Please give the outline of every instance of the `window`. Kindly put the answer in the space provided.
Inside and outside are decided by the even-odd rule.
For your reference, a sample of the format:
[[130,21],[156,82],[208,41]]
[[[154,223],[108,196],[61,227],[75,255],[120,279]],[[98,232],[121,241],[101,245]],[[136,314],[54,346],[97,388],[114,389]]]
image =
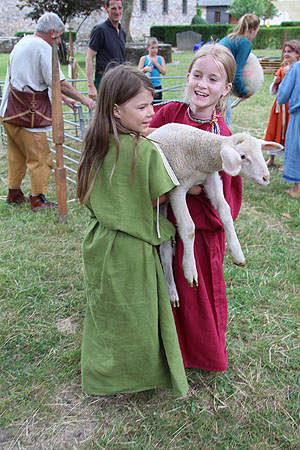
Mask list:
[[141,12],[142,12],[146,13],[147,11],[147,0],[140,0],[140,6]]
[[220,11],[215,11],[214,16],[214,23],[220,23]]
[[182,12],[183,14],[187,14],[187,0],[183,0],[182,3]]
[[162,13],[164,14],[168,14],[168,0],[163,0],[162,5]]

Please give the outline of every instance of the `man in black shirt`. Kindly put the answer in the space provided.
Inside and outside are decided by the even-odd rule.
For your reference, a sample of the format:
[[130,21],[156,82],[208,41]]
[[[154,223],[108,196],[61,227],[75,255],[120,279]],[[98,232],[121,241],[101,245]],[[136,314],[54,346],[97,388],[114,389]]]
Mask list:
[[[105,9],[108,15],[108,19],[103,23],[95,27],[92,31],[86,58],[86,73],[88,81],[88,93],[89,97],[95,100],[97,96],[97,92],[104,70],[111,61],[121,64],[125,62],[125,51],[126,35],[125,31],[121,28],[120,21],[122,14],[122,0],[105,0]],[[95,80],[93,78],[93,61],[96,56]]]

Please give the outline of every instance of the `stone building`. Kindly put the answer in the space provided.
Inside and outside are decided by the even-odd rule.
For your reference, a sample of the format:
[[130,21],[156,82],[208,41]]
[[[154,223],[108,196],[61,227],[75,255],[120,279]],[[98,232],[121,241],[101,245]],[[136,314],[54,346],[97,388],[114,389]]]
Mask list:
[[[150,27],[153,25],[165,25],[190,24],[193,17],[196,13],[196,6],[197,0],[134,0],[134,6],[130,26],[130,32],[134,41],[143,40],[150,35]],[[21,12],[16,5],[18,0],[1,0],[0,7],[0,35],[5,36],[13,36],[16,31],[34,31],[35,22],[25,18],[26,14],[31,10],[25,7]],[[84,40],[89,38],[90,32],[94,25],[103,22],[106,18],[105,11],[94,12],[85,20],[81,26],[82,19],[78,18],[73,19],[70,24],[75,31],[79,28],[77,39]]]
[[201,8],[202,13],[202,17],[206,20],[208,24],[219,24],[217,23],[223,24],[234,23],[237,21],[229,15],[228,9],[234,1],[232,0],[198,0],[198,4]]

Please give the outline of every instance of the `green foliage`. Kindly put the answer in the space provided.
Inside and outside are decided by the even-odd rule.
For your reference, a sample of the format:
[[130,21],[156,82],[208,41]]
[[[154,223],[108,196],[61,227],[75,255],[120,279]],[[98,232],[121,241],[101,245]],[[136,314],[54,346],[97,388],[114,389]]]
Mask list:
[[196,7],[196,15],[200,17],[202,17],[202,10],[200,6],[198,4]]
[[176,34],[182,32],[191,30],[198,33],[202,35],[202,40],[205,41],[218,40],[225,36],[231,31],[233,27],[232,25],[220,24],[210,25],[201,24],[197,25],[186,25],[154,26],[150,27],[150,32],[151,36],[155,36],[158,40],[162,42],[171,44],[172,46],[176,46]]
[[229,9],[230,14],[234,17],[238,19],[245,14],[249,13],[256,14],[258,17],[266,19],[267,18],[272,18],[278,14],[278,10],[270,0],[235,0],[232,4]]
[[192,19],[191,24],[207,24],[207,21],[205,19],[198,15],[195,15]]
[[[150,30],[151,36],[155,36],[159,41],[173,45],[171,46],[176,46],[176,34],[185,31],[192,30],[202,35],[202,40],[206,42],[212,40],[217,41],[221,39],[232,31],[233,27],[232,25],[223,25],[219,24],[211,25],[200,25],[163,26],[152,26]],[[275,27],[261,27],[256,37],[252,42],[252,49],[274,49],[282,47],[284,36],[284,32],[287,31],[287,39],[300,39],[300,27],[289,27],[285,28],[277,26]]]
[[80,16],[84,18],[88,17],[90,13],[96,10],[102,9],[104,5],[104,0],[19,0],[19,4],[16,5],[22,10],[25,6],[33,9],[26,15],[34,20],[38,20],[38,19],[44,12],[48,11],[56,13],[61,19],[65,23],[73,17]]
[[263,0],[261,4],[262,6],[262,14],[258,16],[261,17],[264,21],[267,19],[271,19],[279,14],[279,12],[275,5],[269,0]]
[[281,48],[283,44],[285,31],[287,31],[287,40],[294,39],[300,39],[300,27],[290,27],[286,28],[280,27],[271,27],[269,28],[265,27],[261,27],[255,38],[252,42],[252,48],[255,49]]
[[281,22],[280,26],[285,27],[300,27],[300,21],[285,21]]

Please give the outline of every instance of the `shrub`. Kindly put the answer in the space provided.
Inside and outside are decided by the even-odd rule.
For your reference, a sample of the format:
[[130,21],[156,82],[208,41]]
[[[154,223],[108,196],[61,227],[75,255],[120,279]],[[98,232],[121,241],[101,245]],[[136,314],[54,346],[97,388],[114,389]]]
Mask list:
[[191,24],[207,24],[207,21],[203,18],[198,15],[195,15],[192,19]]
[[[176,34],[185,31],[191,30],[200,34],[201,34],[203,42],[212,41],[218,41],[231,32],[234,26],[225,24],[194,24],[190,25],[155,26],[151,27],[150,32],[151,36],[155,36],[159,41],[173,45],[171,46],[176,46]],[[287,35],[287,40],[294,39],[300,39],[300,27],[284,27],[279,26],[275,27],[261,27],[256,37],[252,42],[252,49],[277,49],[282,47],[284,38],[285,30]]]
[[208,41],[215,40],[213,41],[219,40],[226,35],[233,29],[233,25],[219,24],[214,25],[202,24],[196,24],[194,25],[181,25],[159,26],[152,26],[150,30],[151,36],[155,36],[158,40],[162,42],[171,44],[172,46],[176,46],[176,34],[182,32],[191,30],[198,33],[202,35],[202,40],[206,42]]
[[281,48],[283,44],[285,32],[286,30],[287,40],[296,39],[300,39],[300,27],[291,27],[283,28],[285,27],[269,28],[265,28],[260,28],[260,29],[256,37],[252,42],[252,49],[274,49]]
[[280,26],[283,27],[299,27],[300,25],[300,21],[283,21]]

